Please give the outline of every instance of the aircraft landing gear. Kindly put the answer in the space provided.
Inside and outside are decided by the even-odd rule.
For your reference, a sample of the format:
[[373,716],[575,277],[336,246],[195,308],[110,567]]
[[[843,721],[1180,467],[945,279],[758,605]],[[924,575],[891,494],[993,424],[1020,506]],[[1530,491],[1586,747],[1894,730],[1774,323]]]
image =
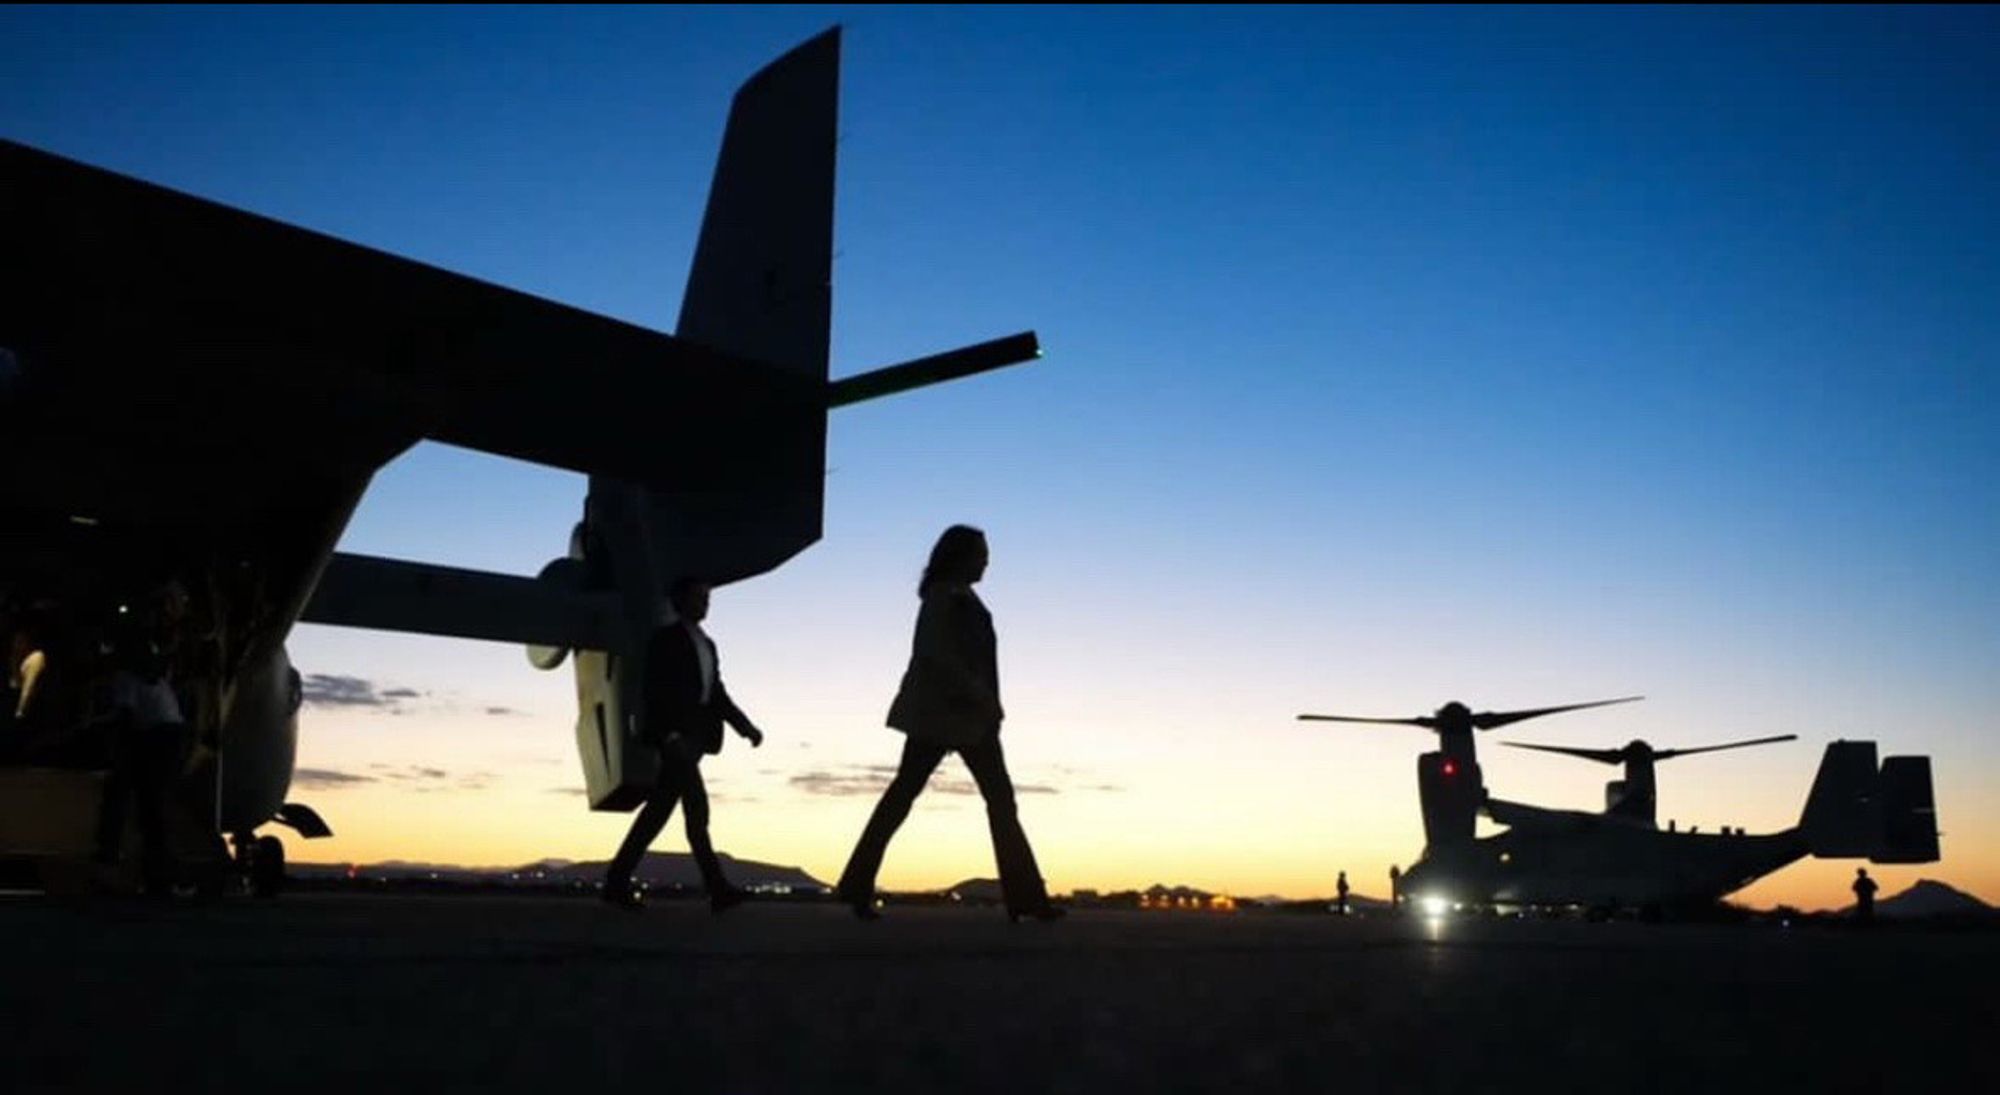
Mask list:
[[259,898],[273,898],[282,890],[285,878],[285,853],[282,841],[274,836],[257,837],[247,833],[239,833],[234,836],[236,866],[248,880],[251,892]]

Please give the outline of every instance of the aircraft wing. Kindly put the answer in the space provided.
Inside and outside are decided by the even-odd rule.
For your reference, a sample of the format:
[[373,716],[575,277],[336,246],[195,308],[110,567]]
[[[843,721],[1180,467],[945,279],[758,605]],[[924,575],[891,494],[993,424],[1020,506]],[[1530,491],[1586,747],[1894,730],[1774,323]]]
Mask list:
[[561,580],[546,580],[349,553],[336,553],[330,558],[301,617],[305,622],[382,629],[575,649],[618,650],[624,635],[617,597],[609,593],[584,590]]
[[1605,823],[1604,815],[1579,811],[1559,810],[1496,799],[1488,797],[1483,807],[1491,819],[1496,823],[1513,829],[1543,833],[1584,831],[1597,828]]
[[824,382],[88,166],[12,142],[0,141],[0,342],[13,360],[0,384],[0,484],[10,499],[56,507],[144,511],[171,495],[173,512],[251,510],[300,480],[358,482],[420,437],[670,489],[756,493],[766,479],[790,478],[821,454],[789,451],[819,444],[828,399]]

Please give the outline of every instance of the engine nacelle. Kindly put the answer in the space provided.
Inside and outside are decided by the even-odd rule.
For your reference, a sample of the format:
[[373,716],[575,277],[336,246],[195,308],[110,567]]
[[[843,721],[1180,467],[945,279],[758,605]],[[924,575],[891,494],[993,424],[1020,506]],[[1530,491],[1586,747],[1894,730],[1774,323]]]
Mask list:
[[[645,524],[640,491],[593,491],[587,506],[587,518],[572,529],[568,557],[550,562],[539,580],[576,591],[618,591],[625,618],[623,650],[573,652],[577,710],[575,737],[589,808],[600,811],[628,811],[639,807],[657,783],[660,761],[656,750],[639,739],[644,673],[644,638],[659,616],[660,581]],[[530,646],[527,658],[539,669],[554,670],[570,652],[560,647]]]
[[221,763],[217,826],[224,832],[249,832],[277,816],[288,792],[296,756],[299,711],[302,699],[299,677],[281,645],[248,664],[233,683],[221,732]]
[[1471,842],[1475,835],[1476,814],[1484,799],[1483,783],[1479,767],[1476,763],[1448,752],[1435,751],[1421,754],[1418,764],[1420,798],[1428,848],[1435,849]]

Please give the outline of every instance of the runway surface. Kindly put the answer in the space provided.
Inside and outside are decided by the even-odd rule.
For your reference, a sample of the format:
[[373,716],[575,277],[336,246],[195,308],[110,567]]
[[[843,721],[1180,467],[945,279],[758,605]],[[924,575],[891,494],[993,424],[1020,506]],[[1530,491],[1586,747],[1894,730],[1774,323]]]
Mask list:
[[1419,1091],[2000,1090],[2000,934],[1562,922],[1394,920],[1247,912],[1233,915],[1079,911],[1060,923],[1010,925],[996,909],[891,908],[883,921],[861,924],[835,905],[751,904],[716,918],[697,902],[666,902],[632,915],[580,898],[484,896],[392,897],[298,894],[267,903],[238,898],[208,905],[0,898],[0,930],[12,957],[0,982],[0,1035],[12,1091],[142,1089],[304,1091],[441,1090],[751,1092],[846,1091]]

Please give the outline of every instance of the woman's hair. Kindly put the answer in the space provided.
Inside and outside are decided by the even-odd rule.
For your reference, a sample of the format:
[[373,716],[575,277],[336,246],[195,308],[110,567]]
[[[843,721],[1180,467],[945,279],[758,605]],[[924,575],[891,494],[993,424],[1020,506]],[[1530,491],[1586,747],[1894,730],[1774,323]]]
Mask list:
[[983,530],[962,524],[951,526],[943,532],[934,546],[918,587],[919,597],[926,596],[937,582],[962,581],[978,551],[986,543]]

